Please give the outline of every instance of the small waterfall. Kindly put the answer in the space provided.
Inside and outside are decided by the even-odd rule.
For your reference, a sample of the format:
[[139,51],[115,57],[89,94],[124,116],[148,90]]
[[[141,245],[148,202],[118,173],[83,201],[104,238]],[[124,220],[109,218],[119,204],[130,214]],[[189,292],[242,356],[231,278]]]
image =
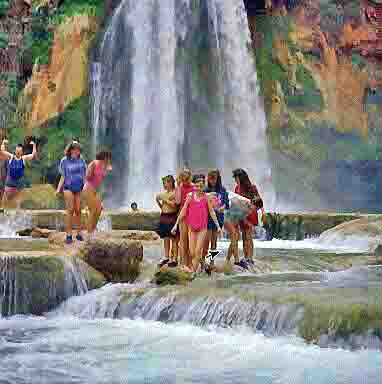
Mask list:
[[0,238],[11,238],[17,236],[17,231],[23,229],[32,227],[32,216],[30,213],[23,211],[17,211],[13,212],[11,211],[0,215]]
[[164,292],[157,289],[151,289],[145,285],[139,286],[135,285],[113,284],[92,292],[82,297],[72,298],[59,307],[55,314],[74,316],[88,319],[97,318],[123,318],[152,320],[164,322],[186,322],[200,326],[239,327],[243,326],[272,335],[288,334],[296,332],[298,324],[303,315],[302,307],[298,305],[277,305],[269,303],[250,301],[246,301],[234,296],[230,297],[201,296],[195,297],[180,294],[176,292]]
[[270,170],[267,151],[265,114],[259,95],[254,59],[251,49],[250,33],[243,0],[140,0],[122,0],[113,16],[95,57],[91,73],[92,80],[93,112],[92,120],[95,143],[107,143],[112,146],[118,174],[114,184],[120,190],[114,200],[125,205],[134,200],[143,208],[154,207],[153,197],[160,187],[161,176],[170,173],[174,174],[179,166],[185,164],[195,168],[220,167],[227,183],[231,181],[231,168],[244,167],[259,185],[269,206],[274,192],[269,182]]
[[86,272],[82,264],[74,259],[54,257],[26,257],[0,256],[0,316],[10,316],[16,314],[41,314],[52,309],[68,298],[75,295],[84,295],[88,290],[88,286],[84,276]]

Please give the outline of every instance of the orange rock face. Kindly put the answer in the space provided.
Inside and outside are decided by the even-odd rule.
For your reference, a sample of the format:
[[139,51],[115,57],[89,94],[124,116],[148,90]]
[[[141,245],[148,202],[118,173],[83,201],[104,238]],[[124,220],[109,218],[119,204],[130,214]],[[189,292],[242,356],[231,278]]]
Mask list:
[[[23,98],[20,108],[26,110],[24,118],[29,132],[35,127],[38,127],[48,120],[58,115],[67,106],[73,101],[84,94],[87,90],[88,62],[88,49],[97,27],[95,19],[84,15],[79,15],[69,19],[63,24],[59,26],[55,32],[50,64],[45,66],[41,65],[35,66],[32,77],[25,87]],[[24,107],[28,102],[29,108]]]

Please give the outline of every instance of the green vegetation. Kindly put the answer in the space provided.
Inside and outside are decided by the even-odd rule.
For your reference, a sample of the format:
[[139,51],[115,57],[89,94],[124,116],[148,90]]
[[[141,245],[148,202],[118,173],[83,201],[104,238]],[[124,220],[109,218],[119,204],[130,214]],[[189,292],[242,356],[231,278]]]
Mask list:
[[273,43],[276,35],[285,36],[285,41],[288,41],[289,37],[288,36],[291,29],[290,19],[286,17],[278,17],[266,15],[260,15],[256,17],[256,31],[262,35],[262,42],[259,48],[255,52],[257,73],[259,78],[261,92],[264,96],[266,109],[269,110],[272,86],[273,82],[287,83],[287,73],[275,59],[273,55]]
[[366,334],[369,330],[373,328],[379,333],[382,329],[382,309],[380,305],[365,304],[341,305],[342,306],[328,304],[319,306],[313,305],[305,305],[304,317],[299,327],[300,335],[309,342],[316,342],[320,336],[326,334],[336,337],[346,338],[353,334],[359,335]]
[[7,48],[9,40],[9,36],[8,33],[4,32],[0,32],[0,49],[4,49]]
[[63,4],[59,8],[55,14],[50,17],[50,24],[55,25],[61,24],[66,18],[71,17],[78,15],[84,14],[97,17],[102,18],[104,14],[104,0],[65,0]]
[[9,8],[10,4],[9,0],[0,0],[0,16],[4,16]]
[[283,81],[282,86],[285,97],[286,103],[288,107],[298,109],[302,109],[306,111],[321,111],[324,104],[322,96],[313,78],[303,65],[298,65],[296,72],[296,80],[298,84],[302,89],[295,92],[296,93],[291,93],[288,86],[287,82]]
[[22,54],[26,60],[30,60],[32,64],[48,64],[50,57],[50,52],[53,42],[54,33],[49,29],[49,24],[48,17],[44,15],[38,13],[34,13],[32,17],[31,32],[24,34]]
[[[27,170],[27,178],[42,183],[48,182],[53,183],[57,176],[57,163],[63,156],[64,150],[67,143],[76,138],[81,142],[85,158],[88,158],[91,150],[89,122],[89,106],[88,95],[79,98],[69,105],[61,115],[49,121],[41,127],[34,129],[33,134],[38,137],[46,137],[47,143],[42,147],[40,159],[31,163],[30,169]],[[16,127],[10,131],[10,140],[12,143],[23,142],[24,131],[21,127]]]

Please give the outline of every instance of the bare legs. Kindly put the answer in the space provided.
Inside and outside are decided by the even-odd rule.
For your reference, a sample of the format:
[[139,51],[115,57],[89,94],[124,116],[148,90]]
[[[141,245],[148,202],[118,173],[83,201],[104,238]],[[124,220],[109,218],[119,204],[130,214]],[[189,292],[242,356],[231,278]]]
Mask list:
[[245,226],[244,224],[241,229],[242,231],[243,244],[243,248],[244,256],[246,260],[253,260],[254,252],[253,239],[253,235],[252,233],[253,229],[252,225],[248,223],[247,225],[247,222]]
[[205,230],[199,231],[193,231],[189,230],[189,242],[190,252],[192,260],[192,268],[194,272],[196,272],[199,266],[204,251],[207,232],[206,228]]
[[89,188],[84,191],[87,205],[89,209],[89,215],[87,227],[88,233],[91,234],[95,232],[100,217],[102,213],[103,207],[102,202],[97,193],[93,190]]
[[77,225],[78,232],[80,235],[81,229],[81,193],[73,193],[69,191],[64,191],[64,196],[66,208],[66,231],[67,235],[72,235],[73,224]]
[[217,244],[218,234],[217,230],[208,230],[206,235],[205,244],[203,251],[202,263],[203,265],[205,263],[205,259],[208,253],[208,249],[215,250],[217,249]]
[[240,234],[238,225],[236,225],[230,222],[226,221],[225,223],[225,227],[229,235],[230,239],[230,244],[228,249],[226,258],[226,262],[230,263],[232,256],[234,257],[234,262],[239,262],[239,250],[238,245]]
[[179,224],[180,237],[179,240],[179,251],[180,261],[181,265],[190,268],[192,267],[192,259],[190,258],[189,241],[189,236],[188,231],[189,233],[188,225],[186,224],[184,219],[182,219]]

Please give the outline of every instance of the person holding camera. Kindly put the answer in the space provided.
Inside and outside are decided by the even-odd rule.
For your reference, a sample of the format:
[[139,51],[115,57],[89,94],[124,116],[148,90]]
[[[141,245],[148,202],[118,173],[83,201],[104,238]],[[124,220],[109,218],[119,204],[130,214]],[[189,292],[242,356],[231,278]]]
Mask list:
[[6,150],[7,140],[3,140],[1,147],[1,159],[6,159],[7,170],[6,174],[4,192],[2,200],[3,208],[9,201],[16,200],[17,202],[17,208],[20,208],[20,202],[18,198],[23,188],[23,180],[25,172],[25,162],[30,161],[36,158],[37,152],[37,148],[36,144],[33,140],[29,143],[33,148],[32,153],[24,156],[24,149],[22,144],[17,144],[14,154],[10,153]]

